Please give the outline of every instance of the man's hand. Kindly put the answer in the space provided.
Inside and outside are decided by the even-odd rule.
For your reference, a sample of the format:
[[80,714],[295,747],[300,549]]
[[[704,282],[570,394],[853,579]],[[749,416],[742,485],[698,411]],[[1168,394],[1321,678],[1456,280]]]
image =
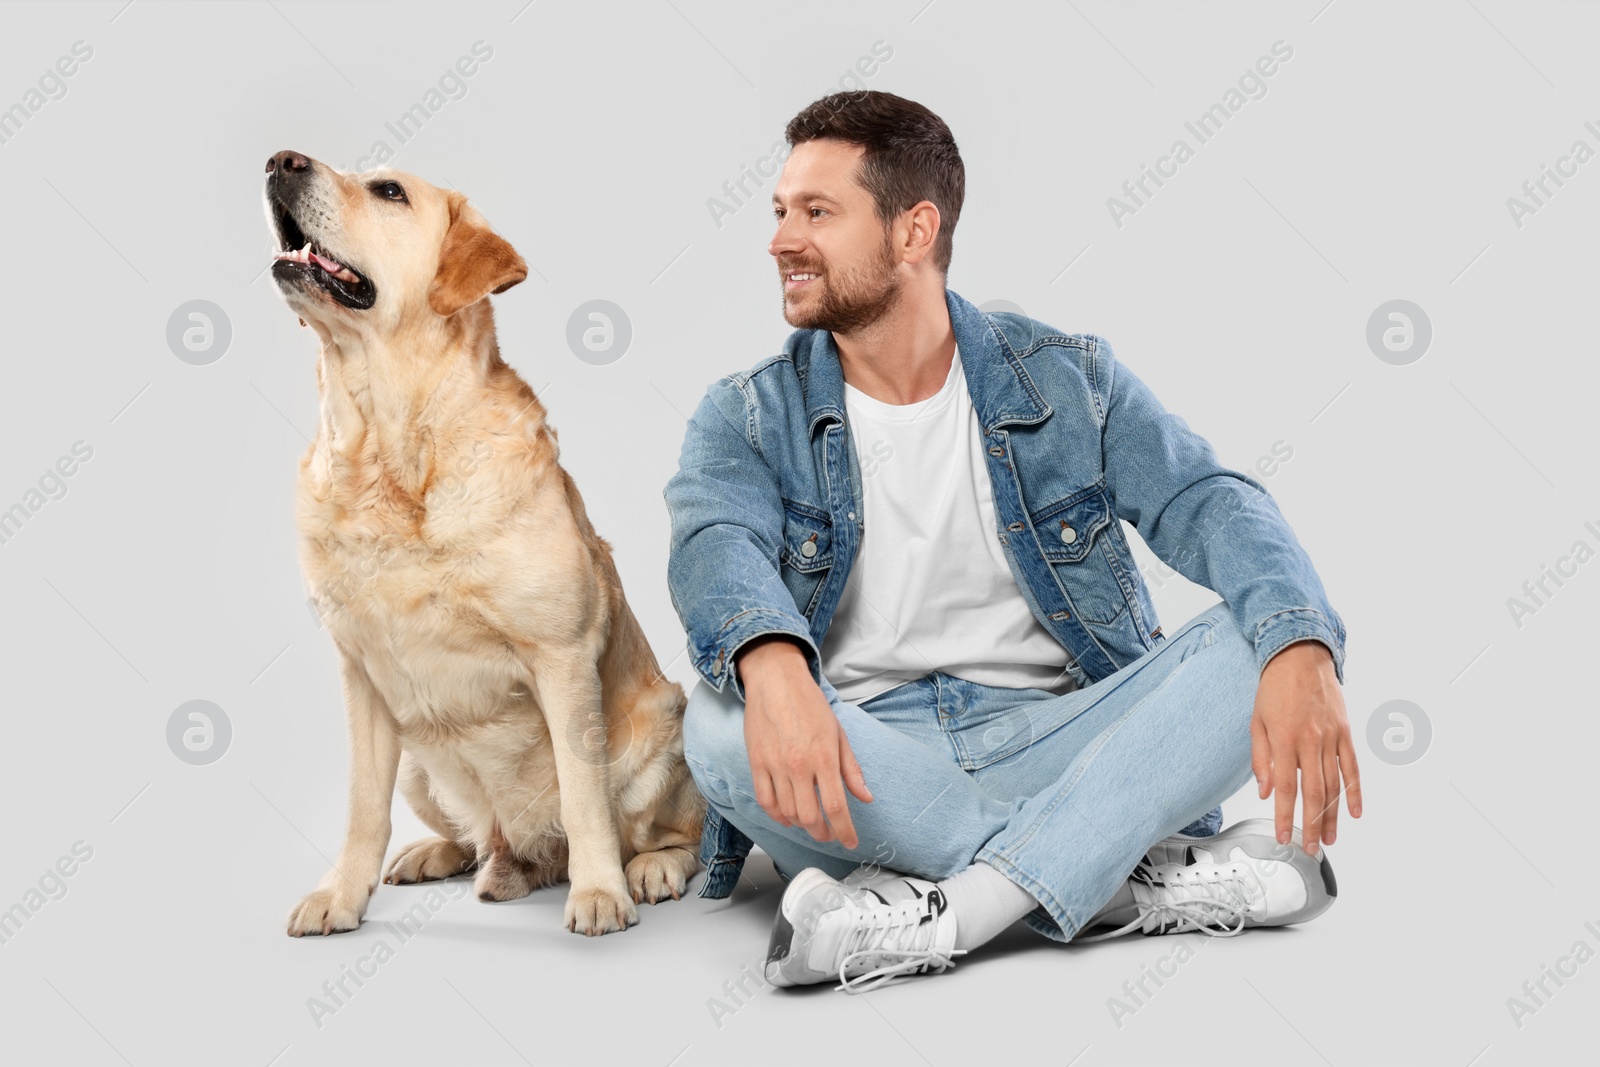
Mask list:
[[1287,646],[1269,659],[1260,676],[1251,726],[1253,771],[1263,800],[1276,790],[1275,821],[1278,842],[1290,841],[1298,775],[1303,797],[1303,842],[1306,853],[1315,855],[1320,844],[1331,844],[1335,841],[1341,772],[1349,814],[1358,819],[1362,812],[1359,771],[1342,696],[1328,647],[1314,640],[1302,640]]
[[811,675],[801,646],[784,638],[763,638],[741,648],[735,662],[746,696],[744,715],[745,735],[756,798],[768,815],[784,826],[800,825],[818,842],[838,839],[846,848],[855,849],[859,842],[849,814],[844,788],[865,803],[872,800],[861,770],[829,702]]

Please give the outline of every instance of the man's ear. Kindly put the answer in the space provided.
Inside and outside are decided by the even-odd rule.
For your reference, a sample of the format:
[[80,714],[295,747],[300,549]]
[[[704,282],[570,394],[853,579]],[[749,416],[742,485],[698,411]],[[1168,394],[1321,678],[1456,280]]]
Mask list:
[[442,317],[448,317],[492,293],[500,293],[528,277],[526,263],[508,242],[493,232],[480,212],[469,204],[463,194],[452,191],[449,196],[451,222],[441,249],[438,269],[429,291],[429,306]]

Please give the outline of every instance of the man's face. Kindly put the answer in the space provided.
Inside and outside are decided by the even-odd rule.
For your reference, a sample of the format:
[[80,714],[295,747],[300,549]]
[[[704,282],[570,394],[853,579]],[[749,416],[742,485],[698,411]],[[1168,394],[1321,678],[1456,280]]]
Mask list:
[[878,219],[871,194],[857,183],[854,176],[865,149],[831,138],[800,143],[787,159],[772,198],[777,231],[768,249],[777,262],[783,294],[785,320],[792,326],[849,334],[878,320],[896,304],[903,283],[890,229]]

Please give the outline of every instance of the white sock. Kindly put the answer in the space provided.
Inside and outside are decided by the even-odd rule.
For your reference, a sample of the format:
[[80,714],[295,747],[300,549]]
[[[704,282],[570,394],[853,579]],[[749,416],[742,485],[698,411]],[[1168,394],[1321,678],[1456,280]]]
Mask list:
[[993,866],[980,861],[952,877],[937,883],[957,918],[955,948],[969,950],[989,941],[1039,906],[1039,902],[1026,890]]

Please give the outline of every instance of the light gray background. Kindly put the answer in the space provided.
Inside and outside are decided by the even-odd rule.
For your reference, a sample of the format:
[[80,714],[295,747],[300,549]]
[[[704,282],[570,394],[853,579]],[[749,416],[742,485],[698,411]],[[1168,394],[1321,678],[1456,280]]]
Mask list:
[[[1506,1002],[1600,923],[1591,815],[1597,735],[1592,669],[1600,562],[1589,562],[1519,628],[1506,602],[1597,524],[1593,300],[1600,161],[1589,163],[1519,228],[1505,202],[1600,122],[1599,9],[1586,4],[1296,2],[1277,4],[725,3],[181,4],[10,5],[0,15],[0,106],[9,106],[80,39],[94,54],[0,151],[6,345],[0,508],[15,504],[80,439],[94,454],[0,551],[6,722],[0,909],[18,903],[78,840],[94,853],[0,950],[7,1056],[89,1063],[545,1063],[970,1062],[1002,1053],[1041,1063],[1591,1063],[1599,962],[1591,961],[1518,1027]],[[466,191],[537,272],[495,301],[504,355],[545,397],[593,520],[614,545],[631,602],[673,678],[694,683],[663,579],[669,526],[661,498],[689,413],[711,379],[776,351],[785,337],[763,197],[717,227],[705,203],[880,40],[894,53],[864,84],[924,101],[954,129],[969,177],[949,284],[972,301],[1007,300],[1060,329],[1096,331],[1237,468],[1288,442],[1294,457],[1265,481],[1304,542],[1349,630],[1346,698],[1362,758],[1367,816],[1339,825],[1339,903],[1315,924],[1208,943],[1120,1027],[1107,1001],[1178,946],[1175,937],[1063,949],[1021,928],[944,975],[854,998],[825,990],[762,993],[717,1025],[707,1003],[762,953],[780,886],[760,855],[731,899],[648,906],[628,933],[581,940],[560,927],[564,887],[506,906],[452,901],[319,1028],[306,1001],[365,955],[425,889],[381,887],[360,933],[295,942],[283,917],[324,872],[342,833],[346,746],[334,651],[305,604],[290,513],[296,463],[316,422],[315,350],[263,274],[272,246],[260,204],[265,159],[287,147],[346,168],[386,139],[400,168]],[[1115,226],[1105,201],[1159,156],[1278,39],[1294,56],[1136,215]],[[634,342],[611,366],[580,362],[564,342],[572,309],[599,297],[626,309]],[[1394,367],[1367,348],[1367,317],[1393,298],[1425,308],[1435,336],[1421,361]],[[167,749],[168,716],[194,698],[222,706],[234,733],[220,761],[192,767]],[[1403,767],[1379,760],[1366,738],[1368,717],[1396,698],[1424,708],[1434,732],[1426,757]],[[169,314],[195,298],[225,309],[232,347],[207,367],[180,362],[164,340]],[[480,39],[494,55],[407,145],[384,129]],[[1154,592],[1169,630],[1216,598],[1176,578]],[[1226,806],[1229,821],[1271,811],[1248,790]],[[396,844],[423,833],[398,802]]]

